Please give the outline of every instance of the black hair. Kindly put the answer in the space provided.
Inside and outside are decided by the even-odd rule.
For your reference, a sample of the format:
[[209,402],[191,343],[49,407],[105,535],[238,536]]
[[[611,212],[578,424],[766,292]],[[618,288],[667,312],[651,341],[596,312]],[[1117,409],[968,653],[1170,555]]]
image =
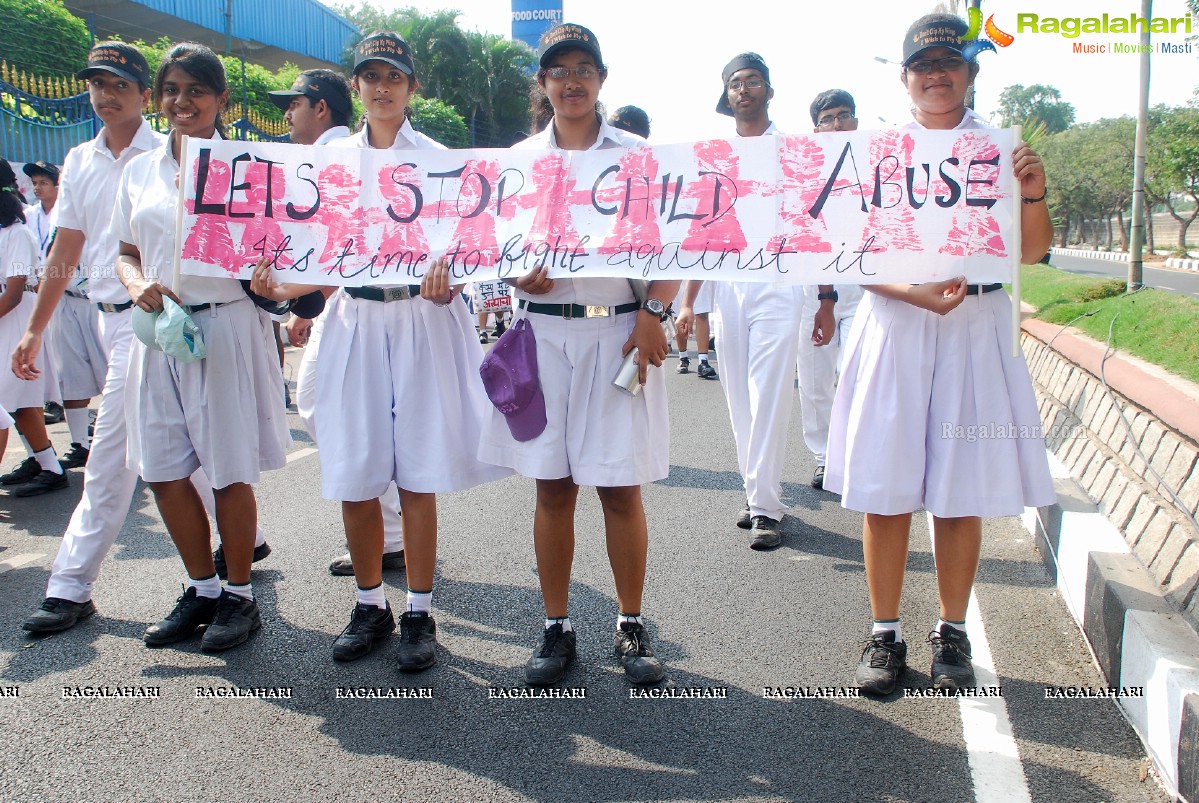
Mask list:
[[640,136],[645,139],[649,138],[651,121],[647,113],[642,109],[633,105],[627,105],[617,109],[612,115],[609,123],[614,127]]
[[[218,95],[228,91],[227,77],[224,66],[218,56],[209,48],[201,44],[192,42],[185,42],[174,45],[165,55],[156,74],[152,95],[155,106],[161,109],[161,99],[167,72],[173,67],[178,67]],[[223,138],[227,134],[221,113],[217,113],[216,128]]]
[[554,110],[542,86],[538,83],[534,82],[530,91],[530,132],[534,134],[544,130],[553,118]]
[[17,177],[8,161],[0,157],[0,227],[7,227],[13,225],[16,221],[25,222],[23,198],[17,186]]
[[852,96],[847,91],[840,89],[829,89],[817,95],[810,107],[810,112],[813,125],[819,125],[820,114],[827,109],[842,106],[848,107],[851,113],[856,114],[856,105]]
[[[349,81],[340,73],[326,69],[312,69],[301,72],[300,75],[324,79],[336,87],[338,96],[344,103],[345,112],[339,110],[327,103],[331,114],[331,118],[334,126],[350,126],[353,115],[353,90]],[[305,95],[311,108],[319,101]]]

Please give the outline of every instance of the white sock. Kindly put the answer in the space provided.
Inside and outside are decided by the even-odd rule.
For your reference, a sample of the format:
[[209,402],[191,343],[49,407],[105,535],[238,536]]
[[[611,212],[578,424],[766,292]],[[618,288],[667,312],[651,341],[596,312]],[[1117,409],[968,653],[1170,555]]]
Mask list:
[[65,415],[70,434],[71,442],[79,444],[85,448],[90,448],[90,439],[88,435],[88,428],[90,421],[88,408],[66,408]]
[[940,633],[943,626],[947,626],[963,634],[966,634],[965,622],[953,622],[942,619],[939,619],[936,626],[937,633]]
[[370,588],[363,588],[359,586],[357,589],[357,599],[358,603],[371,606],[382,609],[387,608],[387,602],[385,594],[385,590],[382,583]]
[[545,621],[545,628],[547,630],[556,624],[560,624],[564,633],[573,631],[573,627],[568,617],[563,617],[561,618],[547,618]]
[[62,474],[63,470],[61,466],[58,462],[57,456],[52,446],[50,446],[45,449],[33,455],[37,460],[42,470],[51,472],[57,474]]
[[188,583],[189,587],[195,588],[197,596],[212,599],[218,598],[221,594],[222,587],[220,578],[214,573],[211,577],[198,580],[190,577]]
[[871,636],[884,632],[889,631],[894,631],[894,640],[899,643],[902,639],[901,625],[899,620],[888,621],[876,620],[873,622]]
[[679,353],[680,359],[690,359],[690,354],[687,349],[682,349]]
[[698,354],[698,358],[701,363],[707,363],[709,359],[709,355],[706,351]]
[[407,609],[409,612],[430,614],[431,610],[431,603],[432,591],[424,592],[416,592],[409,590],[407,594]]
[[618,630],[622,624],[627,623],[643,624],[643,620],[640,614],[630,615],[618,614],[617,626]]
[[247,600],[253,600],[252,583],[247,583],[244,585],[235,585],[230,583],[226,583],[225,590],[232,594]]

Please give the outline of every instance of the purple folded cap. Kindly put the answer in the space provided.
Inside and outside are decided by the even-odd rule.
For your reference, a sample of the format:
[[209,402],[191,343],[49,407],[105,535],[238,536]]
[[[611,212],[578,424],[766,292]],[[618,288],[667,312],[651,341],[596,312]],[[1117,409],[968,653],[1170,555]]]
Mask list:
[[496,342],[480,365],[480,374],[490,402],[504,415],[513,438],[518,441],[533,440],[545,430],[547,423],[545,401],[539,385],[535,334],[525,318],[513,323]]

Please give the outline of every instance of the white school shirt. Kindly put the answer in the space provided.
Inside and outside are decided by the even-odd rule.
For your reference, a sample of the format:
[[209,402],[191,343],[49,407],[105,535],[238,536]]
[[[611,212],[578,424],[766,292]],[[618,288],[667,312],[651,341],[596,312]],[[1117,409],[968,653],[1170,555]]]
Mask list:
[[[112,220],[112,229],[118,240],[137,247],[141,255],[142,271],[147,279],[156,280],[174,290],[184,304],[227,303],[247,297],[240,283],[236,278],[183,275],[175,276],[175,256],[180,246],[176,241],[176,214],[179,194],[176,182],[179,166],[168,145],[136,156],[127,164],[120,178]],[[127,291],[124,300],[130,300]]]
[[[952,130],[972,129],[987,128],[991,127],[984,118],[972,109],[967,107],[962,119]],[[915,129],[928,130],[914,119],[903,127],[906,129]]]
[[65,158],[59,186],[59,198],[55,208],[58,226],[82,232],[85,240],[81,255],[79,272],[87,284],[87,295],[93,302],[119,304],[130,301],[128,292],[116,276],[116,263],[118,252],[118,239],[111,225],[118,186],[123,169],[134,156],[162,147],[167,137],[155,132],[144,119],[130,144],[117,159],[107,146],[107,130],[102,128],[96,137],[71,149]]
[[[409,120],[405,120],[389,149],[401,150],[412,149],[430,149],[447,150],[446,146],[414,129]],[[359,131],[342,138],[321,143],[337,147],[362,148],[371,148],[369,140],[369,124],[365,124]]]
[[24,211],[26,224],[34,234],[38,249],[38,264],[39,268],[43,266],[51,244],[54,227],[54,207],[50,212],[46,212],[40,201],[26,207]]
[[38,244],[35,234],[30,226],[17,220],[10,226],[0,228],[0,294],[6,289],[8,279],[20,276],[26,277],[26,287],[30,289],[35,280],[38,264]]
[[349,137],[351,133],[347,126],[335,126],[328,129],[320,135],[313,145],[325,145],[335,140]]
[[[547,294],[531,295],[517,288],[513,288],[515,297],[532,303],[612,306],[630,303],[637,300],[627,280],[617,277],[572,278],[555,278],[553,287]],[[646,141],[642,137],[612,127],[601,117],[597,141],[586,150],[590,151],[638,146]],[[554,126],[552,120],[542,131],[512,146],[515,149],[543,149],[563,150],[558,146],[554,132]]]

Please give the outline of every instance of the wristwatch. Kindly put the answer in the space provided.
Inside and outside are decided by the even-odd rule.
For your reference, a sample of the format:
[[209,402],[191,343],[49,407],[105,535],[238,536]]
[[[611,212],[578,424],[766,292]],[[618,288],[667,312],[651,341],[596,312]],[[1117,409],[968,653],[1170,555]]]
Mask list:
[[653,298],[649,298],[642,304],[642,309],[656,316],[661,321],[665,321],[668,316],[665,306],[661,300]]
[[818,293],[817,297],[818,301],[830,300],[834,302],[839,301],[838,291],[834,290],[827,293]]

